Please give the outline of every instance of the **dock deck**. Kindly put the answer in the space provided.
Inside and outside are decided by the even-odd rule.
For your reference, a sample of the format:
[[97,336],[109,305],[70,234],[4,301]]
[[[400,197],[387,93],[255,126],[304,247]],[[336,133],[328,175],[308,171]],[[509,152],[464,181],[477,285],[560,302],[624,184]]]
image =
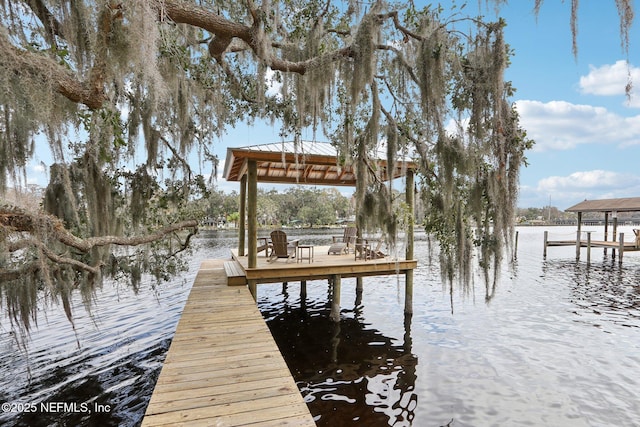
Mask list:
[[258,283],[268,283],[305,280],[317,280],[328,279],[333,276],[338,275],[344,278],[398,274],[417,267],[417,260],[395,259],[389,255],[383,258],[368,260],[355,260],[354,254],[343,255],[327,254],[329,246],[314,246],[313,260],[309,262],[306,258],[302,260],[293,259],[288,261],[284,259],[279,259],[273,262],[268,262],[268,258],[264,256],[264,252],[258,254],[256,268],[248,268],[248,258],[244,256],[239,256],[237,250],[232,250],[232,257],[240,264],[246,275],[246,280],[254,280]]
[[[634,251],[640,250],[635,244],[635,242],[630,242],[626,241],[621,244],[621,242],[613,241],[609,241],[591,240],[589,243],[585,240],[579,240],[579,246],[585,248],[589,246],[593,248],[605,248],[618,249],[623,248],[625,252]],[[576,240],[552,240],[546,242],[546,246],[576,246],[577,244]]]
[[195,280],[143,421],[142,426],[198,426],[277,426],[315,426],[313,419],[252,296],[246,286],[227,286],[223,260],[204,261]]
[[638,237],[633,241],[627,241],[624,237],[624,233],[620,233],[617,241],[611,240],[595,240],[591,238],[591,231],[586,231],[587,239],[581,238],[581,233],[577,231],[575,240],[568,240],[564,239],[560,240],[550,240],[548,231],[544,231],[544,238],[543,255],[546,259],[548,247],[569,246],[574,246],[576,249],[576,260],[580,260],[580,248],[587,248],[587,262],[590,263],[591,248],[604,248],[606,254],[607,249],[612,249],[612,257],[616,257],[616,250],[618,253],[618,262],[622,265],[623,255],[628,252],[640,251],[640,244],[638,244]]

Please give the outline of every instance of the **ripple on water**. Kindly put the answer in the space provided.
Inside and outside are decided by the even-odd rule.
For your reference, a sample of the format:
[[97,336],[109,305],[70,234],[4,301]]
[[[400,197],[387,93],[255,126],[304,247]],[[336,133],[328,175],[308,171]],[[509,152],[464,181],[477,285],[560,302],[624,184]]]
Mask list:
[[39,326],[30,333],[26,354],[9,331],[0,330],[0,402],[25,403],[55,402],[99,404],[108,406],[109,410],[102,413],[85,414],[57,413],[20,414],[0,413],[0,424],[38,426],[73,425],[129,426],[139,424],[148,403],[196,272],[203,258],[228,256],[228,246],[218,247],[207,242],[190,260],[188,273],[170,283],[156,284],[150,280],[144,281],[137,293],[127,286],[106,283],[96,291],[95,302],[90,313],[85,312],[80,296],[73,297],[74,325],[70,324],[59,306],[40,307]]
[[[357,296],[354,280],[342,280],[341,323],[329,322],[330,295],[326,281],[308,282],[306,299],[301,300],[298,285],[260,285],[258,304],[319,426],[506,426],[568,425],[572,426],[635,425],[640,417],[636,394],[640,386],[640,253],[625,254],[623,266],[592,253],[592,264],[576,263],[574,248],[550,248],[547,260],[542,260],[542,228],[521,228],[517,262],[503,268],[495,284],[486,287],[482,277],[476,273],[470,286],[463,288],[442,283],[437,265],[429,262],[428,241],[422,234],[415,244],[419,267],[415,272],[414,315],[404,316],[404,276],[365,278],[364,293]],[[103,287],[91,317],[87,316],[76,300],[76,333],[57,309],[46,312],[47,318],[33,334],[29,350],[29,365],[11,335],[0,331],[0,401],[60,400],[69,402],[88,401],[112,405],[113,411],[90,420],[66,416],[47,420],[3,417],[0,423],[36,425],[60,424],[137,425],[144,413],[194,275],[202,258],[229,254],[216,251],[235,246],[235,238],[212,235],[201,239],[201,247],[186,281],[164,285],[157,290],[146,284],[137,295],[125,288]],[[326,235],[308,235],[301,229],[295,237],[318,245],[326,241]]]

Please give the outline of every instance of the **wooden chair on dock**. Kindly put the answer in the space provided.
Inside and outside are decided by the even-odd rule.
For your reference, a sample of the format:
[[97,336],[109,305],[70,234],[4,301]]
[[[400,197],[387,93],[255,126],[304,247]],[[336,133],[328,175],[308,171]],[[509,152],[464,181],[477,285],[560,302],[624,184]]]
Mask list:
[[289,241],[285,232],[280,230],[271,231],[271,250],[268,262],[276,261],[279,258],[287,258],[287,262],[296,256],[297,248],[299,241],[295,240]]
[[633,229],[633,231],[636,237],[635,244],[636,248],[640,248],[640,229]]
[[354,247],[355,260],[362,259],[367,260],[383,258],[387,256],[381,250],[383,239],[356,239],[355,248]]
[[383,245],[383,241],[382,239],[378,239],[374,242],[376,242],[375,246],[371,247],[370,259],[377,259],[386,257],[386,254],[381,251],[382,243]]
[[346,227],[344,230],[343,236],[332,236],[333,242],[328,250],[328,254],[348,254],[350,250],[353,250],[356,239],[357,231],[357,227]]
[[261,251],[265,251],[265,257],[269,257],[271,246],[271,242],[269,238],[265,237],[258,237],[257,240],[258,243],[257,248],[257,253],[260,253]]

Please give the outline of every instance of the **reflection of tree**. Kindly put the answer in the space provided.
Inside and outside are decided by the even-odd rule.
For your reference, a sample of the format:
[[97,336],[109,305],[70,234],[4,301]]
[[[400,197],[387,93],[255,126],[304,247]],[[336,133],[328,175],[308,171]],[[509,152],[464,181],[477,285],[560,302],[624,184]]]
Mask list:
[[[326,425],[334,426],[355,424],[378,425],[410,425],[418,402],[415,391],[417,357],[411,352],[410,317],[405,317],[405,333],[403,342],[399,344],[394,338],[385,336],[379,331],[370,328],[361,319],[357,310],[353,318],[345,317],[337,324],[329,319],[330,304],[304,301],[300,306],[270,307],[263,311],[271,331],[319,426]],[[289,295],[285,294],[285,305]]]

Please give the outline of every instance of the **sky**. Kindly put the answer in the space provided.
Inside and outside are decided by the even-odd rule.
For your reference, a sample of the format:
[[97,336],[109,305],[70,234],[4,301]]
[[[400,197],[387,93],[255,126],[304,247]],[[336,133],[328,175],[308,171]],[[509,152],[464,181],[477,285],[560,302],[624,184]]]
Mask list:
[[[578,17],[578,56],[573,56],[570,23],[570,1],[545,0],[537,17],[533,11],[533,0],[513,0],[500,8],[499,15],[507,20],[506,41],[515,51],[505,77],[517,90],[512,99],[520,115],[521,125],[537,143],[526,155],[528,166],[521,168],[519,208],[553,206],[563,210],[583,200],[624,197],[640,197],[640,32],[635,24],[631,30],[629,54],[623,49],[619,29],[619,18],[614,0],[581,2]],[[280,141],[277,129],[266,127],[243,127],[231,131],[220,142],[222,150],[216,149],[223,160],[225,148]],[[495,19],[495,8],[480,1],[483,13],[489,19]],[[636,87],[629,99],[625,93],[629,72]],[[237,189],[237,184],[222,182],[218,182],[223,189]]]
[[[563,210],[583,200],[622,197],[640,197],[640,29],[634,24],[630,36],[630,47],[628,55],[622,47],[618,15],[614,0],[581,1],[578,18],[578,54],[573,57],[570,24],[570,1],[545,0],[537,17],[533,13],[534,0],[512,0],[500,8],[499,15],[507,21],[506,41],[515,51],[505,77],[518,90],[512,99],[520,115],[521,125],[537,143],[526,155],[528,165],[521,170],[519,208],[553,206]],[[228,148],[281,141],[277,126],[239,126],[214,142],[214,151],[223,162]],[[467,11],[480,6],[487,19],[495,19],[495,8],[482,0],[471,0]],[[238,184],[218,179],[218,187],[224,191],[239,190]],[[629,72],[636,87],[629,100],[624,92]],[[219,168],[219,177],[224,169],[222,163]]]
[[[521,120],[521,125],[536,143],[533,149],[526,155],[529,165],[521,171],[519,207],[555,206],[565,209],[585,199],[596,199],[640,196],[640,67],[640,32],[635,24],[632,29],[628,56],[622,47],[619,29],[619,18],[614,0],[581,2],[578,17],[578,54],[573,57],[570,24],[570,3],[557,0],[545,0],[537,20],[532,11],[533,1],[517,0],[503,8],[502,15],[507,21],[506,40],[516,51],[506,77],[518,89],[514,98]],[[628,99],[625,90],[629,73],[636,88]]]

